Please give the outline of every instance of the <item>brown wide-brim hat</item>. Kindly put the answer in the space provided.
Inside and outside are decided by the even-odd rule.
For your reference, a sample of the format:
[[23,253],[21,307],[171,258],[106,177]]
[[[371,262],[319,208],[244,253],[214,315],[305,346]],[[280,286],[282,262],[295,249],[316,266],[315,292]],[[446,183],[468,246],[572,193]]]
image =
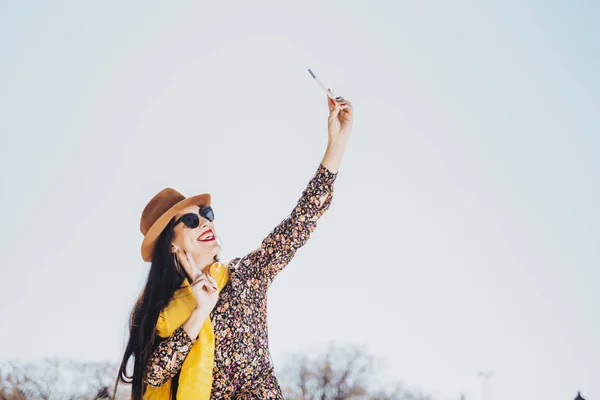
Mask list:
[[195,205],[203,207],[211,205],[211,198],[210,194],[202,194],[187,198],[183,194],[176,190],[171,188],[165,188],[153,197],[143,210],[140,225],[140,230],[144,237],[141,248],[142,259],[149,263],[152,259],[157,239],[168,224],[177,213],[183,209],[190,206]]

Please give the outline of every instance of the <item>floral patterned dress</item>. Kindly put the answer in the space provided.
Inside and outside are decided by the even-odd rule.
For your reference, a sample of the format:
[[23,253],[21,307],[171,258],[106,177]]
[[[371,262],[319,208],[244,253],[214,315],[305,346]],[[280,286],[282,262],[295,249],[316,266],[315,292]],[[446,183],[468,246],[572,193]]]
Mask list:
[[[307,186],[293,211],[262,242],[260,248],[241,258],[236,258],[228,262],[230,280],[222,290],[218,301],[210,316],[215,335],[215,350],[211,399],[284,399],[283,394],[275,376],[268,345],[267,310],[267,291],[274,278],[291,260],[298,249],[304,245],[315,228],[317,221],[329,207],[332,199],[334,182],[337,176],[321,164]],[[162,341],[151,357],[145,379],[150,386],[160,386],[177,374],[195,341],[180,326],[171,336]]]

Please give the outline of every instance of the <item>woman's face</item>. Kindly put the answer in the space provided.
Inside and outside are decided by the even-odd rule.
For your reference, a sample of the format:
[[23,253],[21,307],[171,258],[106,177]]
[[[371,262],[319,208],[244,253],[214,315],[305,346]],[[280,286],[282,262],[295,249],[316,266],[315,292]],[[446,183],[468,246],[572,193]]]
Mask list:
[[184,250],[196,259],[205,257],[211,259],[220,252],[220,247],[219,243],[216,239],[216,232],[214,227],[214,223],[199,215],[199,206],[191,206],[181,210],[173,219],[177,220],[182,216],[186,214],[193,214],[197,215],[199,219],[199,225],[195,228],[190,228],[181,221],[173,228],[174,235],[173,244],[179,249]]

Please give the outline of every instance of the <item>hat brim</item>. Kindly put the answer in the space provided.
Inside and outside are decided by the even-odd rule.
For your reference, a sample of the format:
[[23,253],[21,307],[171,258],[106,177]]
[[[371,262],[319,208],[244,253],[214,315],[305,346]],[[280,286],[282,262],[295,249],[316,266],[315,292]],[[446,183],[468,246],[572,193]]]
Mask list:
[[147,262],[151,262],[157,239],[174,216],[181,210],[193,205],[202,206],[207,206],[211,205],[211,198],[210,194],[202,194],[187,198],[177,203],[160,216],[149,229],[144,238],[141,248],[142,259]]

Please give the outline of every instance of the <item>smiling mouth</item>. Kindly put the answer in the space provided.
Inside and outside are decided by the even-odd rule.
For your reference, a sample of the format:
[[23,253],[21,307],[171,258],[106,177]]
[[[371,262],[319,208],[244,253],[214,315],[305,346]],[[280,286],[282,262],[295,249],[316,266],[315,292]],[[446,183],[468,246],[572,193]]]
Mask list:
[[197,240],[201,242],[207,242],[214,241],[215,239],[214,233],[211,231],[213,230],[209,230],[200,235]]

